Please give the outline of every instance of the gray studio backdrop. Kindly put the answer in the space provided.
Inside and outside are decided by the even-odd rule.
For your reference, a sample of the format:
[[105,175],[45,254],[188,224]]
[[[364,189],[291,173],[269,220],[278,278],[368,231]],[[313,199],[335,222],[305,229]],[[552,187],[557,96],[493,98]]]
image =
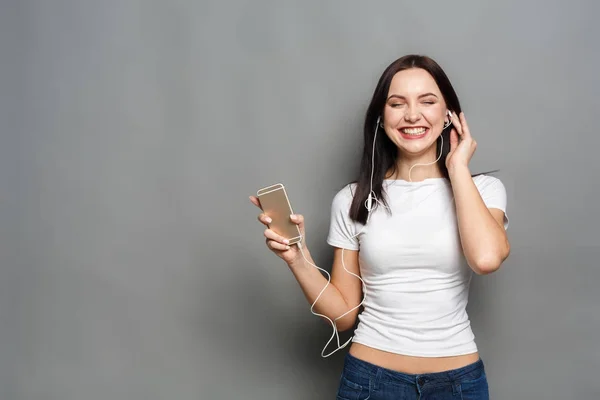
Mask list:
[[309,307],[287,267],[265,248],[256,208],[247,200],[258,188],[282,181],[287,187],[295,210],[306,216],[309,247],[320,265],[330,269],[332,249],[325,243],[331,199],[355,175],[362,144],[361,128],[364,112],[380,73],[395,57],[414,52],[431,55],[442,64],[454,83],[479,146],[472,164],[473,172],[495,169],[507,187],[512,254],[500,272],[474,279],[469,307],[481,354],[487,364],[492,399],[600,399],[599,236],[598,189],[600,30],[596,20],[600,7],[594,1],[413,2],[323,1],[24,1],[3,2],[0,20],[2,111],[2,230],[0,282],[0,396],[3,400],[210,399],[334,399],[344,352],[324,360],[319,355],[332,330],[309,312]]

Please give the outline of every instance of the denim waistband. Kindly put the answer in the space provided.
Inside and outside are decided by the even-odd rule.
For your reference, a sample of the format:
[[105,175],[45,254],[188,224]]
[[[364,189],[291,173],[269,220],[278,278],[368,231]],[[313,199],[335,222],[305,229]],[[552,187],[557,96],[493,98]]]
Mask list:
[[419,374],[408,374],[381,367],[359,359],[347,353],[345,359],[346,367],[355,372],[380,377],[384,376],[388,379],[401,381],[414,384],[419,381],[425,380],[428,382],[450,382],[460,380],[461,377],[479,369],[484,369],[484,364],[481,358],[475,362],[460,368],[439,372]]

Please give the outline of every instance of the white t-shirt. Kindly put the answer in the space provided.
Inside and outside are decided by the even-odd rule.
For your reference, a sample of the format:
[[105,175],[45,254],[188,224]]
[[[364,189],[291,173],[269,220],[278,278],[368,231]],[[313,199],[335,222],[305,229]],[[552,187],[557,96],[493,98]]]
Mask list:
[[[368,224],[364,225],[351,221],[348,214],[356,184],[349,184],[337,193],[332,202],[330,228],[327,242],[332,246],[359,251],[360,272],[366,287],[366,296],[353,341],[381,350],[406,355],[428,357],[453,356],[476,352],[477,348],[466,310],[470,281],[472,273],[463,255],[458,229],[453,193],[449,180],[442,178],[432,178],[417,182],[409,182],[402,180],[384,180],[384,186],[391,215],[381,204],[372,212]],[[505,187],[498,178],[480,174],[473,179],[487,207],[505,211],[504,228],[508,228]]]

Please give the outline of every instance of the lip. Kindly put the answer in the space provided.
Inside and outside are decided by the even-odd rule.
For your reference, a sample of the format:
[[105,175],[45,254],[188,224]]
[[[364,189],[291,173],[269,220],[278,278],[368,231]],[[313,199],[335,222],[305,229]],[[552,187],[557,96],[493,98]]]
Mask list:
[[[406,127],[398,128],[397,130],[402,138],[408,140],[415,140],[420,139],[424,137],[429,133],[430,129],[430,128],[422,126],[412,126],[410,127]],[[419,135],[409,135],[402,132],[403,131],[401,130],[406,128],[425,128],[425,132]]]

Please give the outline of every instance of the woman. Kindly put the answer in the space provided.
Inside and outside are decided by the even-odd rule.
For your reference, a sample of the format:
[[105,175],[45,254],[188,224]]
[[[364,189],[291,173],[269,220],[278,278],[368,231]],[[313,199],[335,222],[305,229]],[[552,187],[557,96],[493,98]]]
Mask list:
[[[484,174],[473,176],[469,169],[469,162],[476,148],[457,96],[445,73],[436,62],[426,56],[408,55],[393,62],[382,74],[366,114],[364,129],[364,148],[358,180],[346,186],[336,194],[332,204],[328,243],[335,248],[330,285],[321,293],[327,281],[315,267],[305,242],[302,247],[288,245],[284,239],[269,229],[265,230],[267,246],[287,263],[311,304],[320,296],[314,310],[335,322],[338,330],[348,330],[358,323],[344,366],[338,390],[338,399],[354,400],[423,399],[488,399],[488,385],[483,363],[479,356],[466,310],[470,280],[473,272],[482,275],[496,271],[509,255],[510,247],[507,237],[506,192],[501,180]],[[291,219],[305,232],[303,217],[295,214]],[[259,221],[266,225],[271,221],[267,215],[259,214]],[[357,309],[365,294],[362,313]],[[260,208],[258,198],[251,197],[253,203]]]

